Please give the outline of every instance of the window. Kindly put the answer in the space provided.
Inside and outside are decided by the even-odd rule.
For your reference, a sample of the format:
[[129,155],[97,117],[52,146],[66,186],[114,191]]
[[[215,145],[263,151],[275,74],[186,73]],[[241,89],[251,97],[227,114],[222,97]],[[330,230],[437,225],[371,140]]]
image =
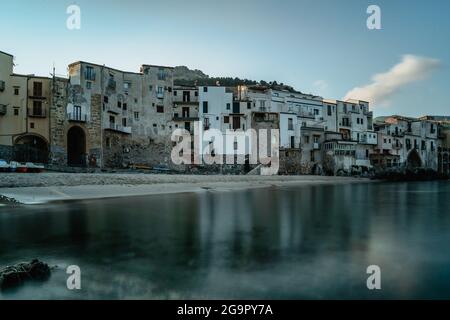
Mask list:
[[328,104],[327,109],[328,116],[332,116],[332,109],[330,104],[329,106]]
[[131,87],[131,83],[129,82],[124,82],[124,84],[123,85],[125,90],[129,90]]
[[361,117],[360,122],[363,126],[364,122],[364,119],[362,118]]
[[175,97],[176,95],[177,97],[177,91],[175,89],[173,93]]
[[137,122],[139,119],[139,112],[134,112],[134,118]]
[[208,92],[208,87],[203,87],[203,92],[206,92],[204,93]]
[[19,108],[14,108],[14,115],[17,116],[19,115]]
[[108,96],[104,96],[104,103],[108,103],[109,101],[109,97]]
[[319,115],[319,110],[318,109],[314,109],[314,115]]
[[251,104],[252,106],[251,102],[247,102],[247,109],[251,109]]
[[224,123],[228,124],[229,122],[229,116],[224,116]]
[[92,88],[92,82],[88,81],[86,83],[86,89],[89,90]]
[[40,101],[33,101],[33,115],[38,116],[42,116],[43,114],[42,106],[42,102]]
[[33,129],[35,128],[35,126],[33,122],[30,123],[30,128]]
[[304,138],[305,144],[309,144],[309,136],[304,136]]
[[166,80],[166,74],[164,69],[160,68],[158,71],[158,72],[157,76],[158,80],[162,81]]
[[195,91],[195,96],[198,97],[198,91]]
[[150,84],[149,89],[150,92],[153,91],[153,86],[151,85]]
[[164,95],[164,88],[160,86],[158,86],[157,89],[157,95],[160,96]]
[[292,118],[288,118],[288,130],[294,130],[293,127],[293,120]]
[[95,75],[94,68],[90,66],[86,66],[85,72],[85,76],[86,80],[95,81]]
[[21,88],[17,87],[14,87],[14,95],[19,95],[19,89]]
[[33,85],[33,96],[38,97],[42,97],[42,82],[34,82]]
[[115,122],[115,117],[114,116],[110,116],[109,119],[110,124],[114,124]]
[[122,126],[125,127],[127,126],[127,119],[126,118],[122,118]]
[[160,113],[164,113],[164,106],[160,105],[158,105],[157,108],[157,112]]
[[208,101],[204,101],[203,104],[203,113],[208,113]]
[[229,103],[226,104],[226,109],[229,110],[230,110],[231,106],[231,104]]
[[122,108],[123,110],[127,110],[127,103],[123,103]]
[[122,108],[122,103],[123,102],[119,101],[117,103],[118,108]]

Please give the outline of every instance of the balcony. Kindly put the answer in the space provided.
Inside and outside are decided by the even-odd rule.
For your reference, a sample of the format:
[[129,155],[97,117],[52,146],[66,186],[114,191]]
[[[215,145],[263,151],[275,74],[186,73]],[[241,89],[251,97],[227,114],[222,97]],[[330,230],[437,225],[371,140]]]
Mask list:
[[156,96],[157,96],[158,99],[164,99],[164,92],[157,92]]
[[352,125],[351,121],[347,122],[341,122],[340,121],[339,126],[344,127],[351,128],[352,126]]
[[199,117],[180,116],[175,116],[171,119],[174,121],[186,121],[184,122],[193,121],[199,121]]
[[113,123],[109,123],[109,125],[106,129],[115,131],[128,134],[131,134],[131,127],[125,127],[118,124]]
[[307,118],[315,119],[315,115],[311,112],[300,111],[296,114],[300,117]]
[[7,111],[7,106],[2,104],[0,106],[0,115],[6,115]]
[[392,144],[392,148],[395,150],[399,150],[402,149],[403,145],[399,143],[400,144]]
[[46,116],[46,110],[44,109],[37,109],[29,108],[28,111],[28,115],[29,117],[40,118],[45,118]]
[[117,115],[120,114],[122,109],[118,108],[117,106],[105,105],[105,111],[108,112],[112,113]]
[[68,121],[77,122],[87,122],[87,114],[73,113],[68,113],[67,116]]

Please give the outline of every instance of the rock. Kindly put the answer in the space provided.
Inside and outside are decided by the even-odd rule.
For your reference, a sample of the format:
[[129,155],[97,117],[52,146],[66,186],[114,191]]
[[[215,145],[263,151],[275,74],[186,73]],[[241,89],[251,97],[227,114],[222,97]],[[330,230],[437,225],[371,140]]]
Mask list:
[[13,266],[9,266],[3,269],[0,269],[0,290],[3,290],[13,288],[23,284],[24,282],[29,280],[40,281],[44,281],[48,279],[51,274],[51,270],[49,266],[45,263],[36,259],[28,263],[20,263]]

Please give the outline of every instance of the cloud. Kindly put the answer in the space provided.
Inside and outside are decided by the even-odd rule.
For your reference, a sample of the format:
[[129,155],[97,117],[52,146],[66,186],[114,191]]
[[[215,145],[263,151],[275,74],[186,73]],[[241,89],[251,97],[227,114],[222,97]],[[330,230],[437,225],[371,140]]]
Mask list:
[[372,77],[372,83],[366,85],[361,87],[355,87],[346,94],[344,100],[351,99],[357,99],[367,101],[376,106],[388,107],[390,103],[389,99],[396,93],[405,86],[409,84],[426,78],[435,70],[440,66],[440,60],[412,55],[404,55],[401,61],[386,72],[377,74]]

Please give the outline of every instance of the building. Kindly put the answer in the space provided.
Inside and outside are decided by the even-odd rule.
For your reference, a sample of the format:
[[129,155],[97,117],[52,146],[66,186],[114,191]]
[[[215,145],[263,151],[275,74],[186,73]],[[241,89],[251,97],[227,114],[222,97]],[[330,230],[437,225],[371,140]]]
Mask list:
[[49,155],[50,130],[49,117],[49,112],[52,101],[51,91],[50,87],[51,79],[46,77],[40,77],[33,75],[22,75],[13,73],[13,56],[6,53],[0,52],[0,142],[2,153],[0,150],[0,158],[11,159],[22,162],[32,162],[47,163]]
[[441,142],[438,136],[438,124],[430,120],[423,120],[416,118],[404,117],[395,115],[383,118],[381,122],[374,125],[377,132],[379,141],[373,157],[373,164],[382,167],[394,167],[398,166],[415,167],[425,167],[437,170],[438,166],[438,148]]
[[199,121],[199,110],[198,87],[183,87],[179,86],[173,88],[173,116],[172,120],[175,128],[181,128],[193,133],[194,126],[194,122]]

